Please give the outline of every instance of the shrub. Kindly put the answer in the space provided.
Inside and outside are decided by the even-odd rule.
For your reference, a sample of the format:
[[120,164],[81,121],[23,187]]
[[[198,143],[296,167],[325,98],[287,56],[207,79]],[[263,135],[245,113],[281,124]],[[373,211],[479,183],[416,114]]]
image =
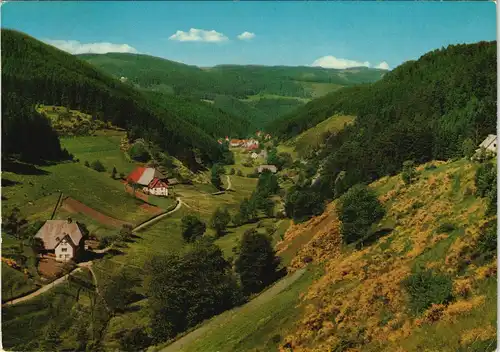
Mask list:
[[235,173],[235,169],[233,168],[231,168],[230,173],[230,175],[234,175]]
[[483,256],[487,260],[492,259],[496,255],[497,247],[497,224],[496,220],[494,220],[489,222],[481,228],[481,232],[476,246],[478,254]]
[[238,175],[236,176],[243,176],[243,174],[241,170],[238,170],[236,174]]
[[212,216],[210,224],[212,228],[216,231],[217,235],[220,236],[225,232],[227,226],[231,220],[231,218],[227,208],[222,208],[218,207],[215,211]]
[[144,328],[136,327],[129,330],[122,331],[116,336],[120,343],[121,350],[128,352],[128,351],[133,352],[145,351],[151,343],[151,339],[144,330]]
[[439,225],[437,229],[437,232],[440,233],[449,233],[455,230],[457,226],[451,223],[444,223],[440,225]]
[[447,276],[435,273],[431,270],[419,270],[413,273],[402,282],[410,297],[410,308],[415,315],[421,314],[433,304],[448,304],[453,298],[453,288],[452,279]]
[[342,221],[341,230],[344,242],[348,244],[361,239],[367,236],[372,225],[382,219],[385,214],[385,210],[379,201],[375,193],[364,185],[359,184],[352,187],[347,193],[342,196],[338,210],[339,218]]
[[488,195],[492,188],[494,183],[496,185],[496,169],[492,163],[485,163],[480,165],[476,172],[475,176],[476,194],[480,197],[484,197]]
[[414,182],[416,178],[417,175],[413,160],[408,160],[403,163],[403,167],[402,171],[401,176],[405,184],[410,184]]
[[181,224],[183,239],[188,242],[193,242],[204,234],[206,230],[206,224],[202,221],[195,215],[187,215],[182,218]]
[[100,161],[101,160],[97,160],[93,162],[92,161],[91,168],[99,172],[105,172],[106,170],[104,166]]
[[462,144],[462,148],[463,156],[469,159],[473,156],[475,152],[476,146],[472,139],[470,138],[468,138],[464,140]]
[[277,278],[277,269],[281,261],[273,248],[271,239],[266,235],[258,233],[255,229],[249,229],[243,234],[238,251],[238,256],[235,262],[235,270],[240,276],[241,282],[245,293],[249,294],[258,292],[271,283]]
[[88,161],[85,161],[84,164],[84,166],[89,167],[90,167],[90,165]]
[[146,148],[144,144],[140,142],[135,142],[132,146],[129,151],[129,154],[131,158],[137,161],[142,162],[146,162],[150,160],[150,155]]
[[320,193],[310,189],[296,188],[292,188],[285,198],[285,213],[297,222],[302,222],[307,220],[313,216],[319,215],[323,213],[325,205]]
[[421,202],[417,201],[412,204],[412,209],[416,210],[417,209],[421,208],[424,204]]

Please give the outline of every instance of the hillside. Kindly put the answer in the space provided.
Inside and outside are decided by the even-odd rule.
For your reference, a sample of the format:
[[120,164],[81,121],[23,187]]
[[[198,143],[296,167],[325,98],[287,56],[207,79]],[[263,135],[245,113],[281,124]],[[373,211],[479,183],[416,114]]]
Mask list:
[[293,148],[294,152],[298,153],[298,156],[302,157],[306,157],[321,147],[327,140],[330,136],[339,132],[348,125],[352,124],[355,120],[355,116],[334,115],[321,122],[315,126],[303,132],[297,136],[289,140],[284,143],[285,147]]
[[347,88],[310,102],[291,115],[284,117],[273,124],[274,133],[282,139],[291,138],[335,114],[351,114],[357,116],[354,123],[328,139],[323,148],[312,158],[323,166],[320,179],[312,189],[322,199],[334,199],[334,182],[341,171],[345,173],[344,190],[358,182],[371,182],[381,177],[399,172],[406,160],[422,163],[431,160],[445,160],[465,155],[467,145],[477,146],[489,134],[496,131],[496,42],[481,42],[468,45],[455,45],[426,54],[417,61],[405,63],[392,71],[376,83]]
[[73,56],[16,31],[2,29],[2,80],[4,93],[12,93],[29,99],[31,104],[41,103],[43,104],[64,106],[93,115],[136,134],[136,137],[143,137],[153,141],[170,153],[194,167],[195,163],[195,149],[199,150],[201,159],[206,162],[213,162],[222,157],[222,150],[213,138],[199,128],[190,124],[184,120],[184,116],[179,116],[171,111],[152,106],[144,94],[99,71],[87,63]]
[[228,95],[240,98],[258,94],[268,94],[292,97],[313,97],[312,86],[305,83],[320,83],[332,85],[332,90],[338,87],[378,80],[386,71],[377,69],[359,68],[343,70],[337,70],[312,67],[301,67],[242,65],[221,65],[203,69],[156,57],[145,55],[117,53],[107,54],[87,54],[78,56],[115,77],[126,77],[130,83],[149,89],[162,90],[180,95],[189,95],[204,99],[213,100],[216,95]]
[[434,119],[438,116],[442,116],[456,109],[461,109],[474,97],[484,101],[489,113],[493,113],[492,106],[496,100],[496,42],[481,42],[475,44],[451,45],[446,48],[435,50],[424,55],[418,61],[409,61],[399,66],[374,83],[341,89],[311,102],[276,121],[270,127],[276,135],[284,139],[291,138],[336,113],[351,114],[373,119],[373,114],[378,120],[385,119],[399,120],[411,116],[423,116]]
[[[492,351],[496,343],[496,244],[494,240],[485,248],[485,224],[491,220],[496,221],[496,216],[486,214],[488,200],[474,195],[476,188],[474,180],[478,165],[465,160],[452,162],[434,162],[418,166],[418,181],[406,186],[399,175],[383,178],[368,186],[375,191],[386,210],[386,215],[373,227],[375,235],[365,241],[364,246],[342,244],[341,225],[336,213],[338,201],[330,203],[324,213],[304,223],[291,226],[277,246],[280,257],[292,257],[291,270],[307,269],[302,278],[260,305],[256,302],[226,313],[203,324],[201,328],[183,339],[182,351],[324,351],[478,351]],[[438,289],[425,286],[428,293],[414,298],[404,282],[418,273],[418,268],[429,269],[433,274],[449,283],[450,300],[440,304],[433,300],[440,295]],[[426,308],[418,313],[413,310],[415,302],[419,297]],[[167,347],[164,351],[179,351],[180,349]],[[429,285],[424,280],[418,285]]]

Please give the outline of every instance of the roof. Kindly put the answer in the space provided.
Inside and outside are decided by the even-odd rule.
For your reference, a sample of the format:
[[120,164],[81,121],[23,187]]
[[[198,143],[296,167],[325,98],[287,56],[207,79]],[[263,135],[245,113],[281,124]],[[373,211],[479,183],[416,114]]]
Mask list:
[[45,249],[51,250],[54,249],[65,236],[69,236],[74,245],[78,245],[83,236],[81,231],[77,223],[72,221],[64,220],[47,220],[43,226],[40,229],[35,236],[35,238],[39,238],[43,241]]
[[168,189],[168,184],[160,179],[159,178],[155,178],[149,183],[148,188],[160,188],[167,187]]
[[127,180],[129,180],[133,181],[133,182],[141,185],[148,186],[150,183],[154,178],[165,179],[165,177],[161,172],[154,168],[137,167],[127,178]]
[[495,140],[496,142],[497,136],[495,135],[489,134],[485,139],[480,145],[479,147],[482,148],[486,148],[491,145]]

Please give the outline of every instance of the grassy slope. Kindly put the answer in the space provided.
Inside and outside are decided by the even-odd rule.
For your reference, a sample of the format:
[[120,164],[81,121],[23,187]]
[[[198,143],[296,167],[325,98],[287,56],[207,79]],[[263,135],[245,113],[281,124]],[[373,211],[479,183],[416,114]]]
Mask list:
[[[329,350],[348,329],[363,327],[372,341],[363,347],[363,351],[411,351],[421,348],[430,351],[455,351],[459,348],[475,346],[474,351],[484,350],[490,338],[495,338],[496,310],[496,281],[494,277],[497,265],[494,261],[478,268],[470,265],[465,273],[457,274],[456,267],[462,247],[473,244],[478,233],[478,228],[484,221],[485,201],[470,194],[476,166],[464,160],[440,164],[435,170],[422,170],[417,183],[408,187],[404,186],[399,176],[384,178],[371,185],[389,210],[380,224],[395,227],[392,233],[359,251],[349,247],[343,249],[340,244],[339,224],[334,212],[335,203],[330,204],[325,213],[303,224],[291,227],[278,247],[281,256],[293,258],[292,267],[304,267],[303,260],[307,255],[327,271],[312,284],[305,278],[271,300],[266,307],[248,311],[240,315],[225,313],[232,318],[216,326],[208,321],[209,331],[201,338],[185,347],[183,351],[217,350],[262,351],[276,350],[278,335],[282,338],[278,345],[284,346],[285,341],[291,342],[295,351]],[[435,323],[424,320],[419,322],[407,312],[408,299],[400,283],[419,261],[430,267],[439,268],[453,276],[456,287],[465,281],[472,285],[471,296],[467,298],[460,297],[444,311],[443,316]],[[453,222],[458,230],[447,235],[435,233],[437,226],[444,221]],[[379,286],[390,300],[387,305],[370,299]],[[420,208],[412,206],[417,201],[422,203]],[[339,309],[339,315],[332,315],[333,309]],[[290,318],[281,323],[282,316]],[[298,298],[299,292],[305,295]],[[270,341],[275,335],[275,342]]]
[[[364,344],[363,351],[408,351],[420,349],[432,351],[455,351],[460,348],[470,347],[469,343],[476,338],[480,341],[494,337],[496,320],[495,299],[495,280],[488,276],[497,270],[495,260],[480,267],[469,265],[463,273],[456,270],[462,256],[461,251],[468,246],[474,246],[480,227],[484,222],[485,201],[470,194],[474,187],[473,179],[476,166],[464,160],[442,164],[435,170],[423,170],[417,183],[406,188],[399,177],[384,178],[372,184],[389,211],[381,223],[394,224],[392,233],[359,251],[347,248],[326,251],[327,244],[338,240],[338,227],[333,226],[329,231],[321,231],[322,219],[313,219],[307,226],[317,229],[312,241],[304,247],[292,264],[299,268],[305,255],[325,264],[328,274],[311,286],[301,305],[313,304],[306,310],[301,322],[296,324],[289,339],[297,352],[334,346],[349,337],[347,332],[349,328],[365,328],[365,337],[371,342]],[[456,301],[446,308],[436,321],[413,317],[408,311],[408,298],[400,282],[419,264],[445,272],[453,278],[455,289],[464,284],[471,286],[470,297],[456,296]],[[439,233],[436,228],[445,221],[456,225],[456,230],[448,234]],[[385,295],[387,303],[371,299],[372,295]],[[307,326],[319,326],[319,330],[311,335]],[[288,240],[293,242],[294,231],[290,231]],[[343,324],[339,322],[348,314],[348,318]],[[326,226],[335,225],[330,218]],[[329,318],[334,310],[340,313]],[[316,247],[310,246],[315,241]]]
[[336,133],[342,130],[346,125],[354,122],[355,117],[347,115],[334,115],[315,126],[303,132],[285,143],[286,145],[294,148],[294,151],[300,155],[304,155],[312,149],[314,149],[324,142],[323,134],[328,132],[332,133]]

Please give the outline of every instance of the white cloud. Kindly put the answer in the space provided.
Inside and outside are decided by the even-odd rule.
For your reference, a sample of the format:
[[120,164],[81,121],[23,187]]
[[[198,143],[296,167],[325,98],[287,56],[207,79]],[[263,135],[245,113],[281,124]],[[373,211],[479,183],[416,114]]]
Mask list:
[[370,63],[366,61],[367,62],[360,62],[353,60],[338,58],[331,56],[325,56],[318,59],[313,62],[312,66],[318,66],[326,68],[344,69],[354,67],[359,67],[361,66],[370,67]]
[[[317,66],[325,68],[344,69],[355,67],[372,67],[369,61],[362,62],[354,60],[339,58],[329,55],[331,56],[324,56],[314,61],[311,66]],[[389,66],[386,61],[382,61],[382,62],[375,66],[375,68],[385,69],[388,70]]]
[[387,62],[386,61],[382,61],[382,62],[375,66],[375,68],[387,70],[391,69],[390,68]]
[[250,32],[246,31],[237,36],[238,39],[243,40],[250,40],[254,38],[255,37],[255,33]]
[[138,53],[138,51],[133,47],[127,44],[117,44],[105,42],[87,43],[82,43],[78,41],[74,40],[44,40],[46,43],[56,47],[61,50],[65,51],[72,54],[82,54],[91,53],[102,54],[111,52],[128,53]]
[[169,37],[169,40],[174,40],[184,42],[209,42],[213,43],[226,41],[229,39],[225,35],[214,30],[207,30],[191,28],[188,32],[186,32],[179,30],[174,34]]

